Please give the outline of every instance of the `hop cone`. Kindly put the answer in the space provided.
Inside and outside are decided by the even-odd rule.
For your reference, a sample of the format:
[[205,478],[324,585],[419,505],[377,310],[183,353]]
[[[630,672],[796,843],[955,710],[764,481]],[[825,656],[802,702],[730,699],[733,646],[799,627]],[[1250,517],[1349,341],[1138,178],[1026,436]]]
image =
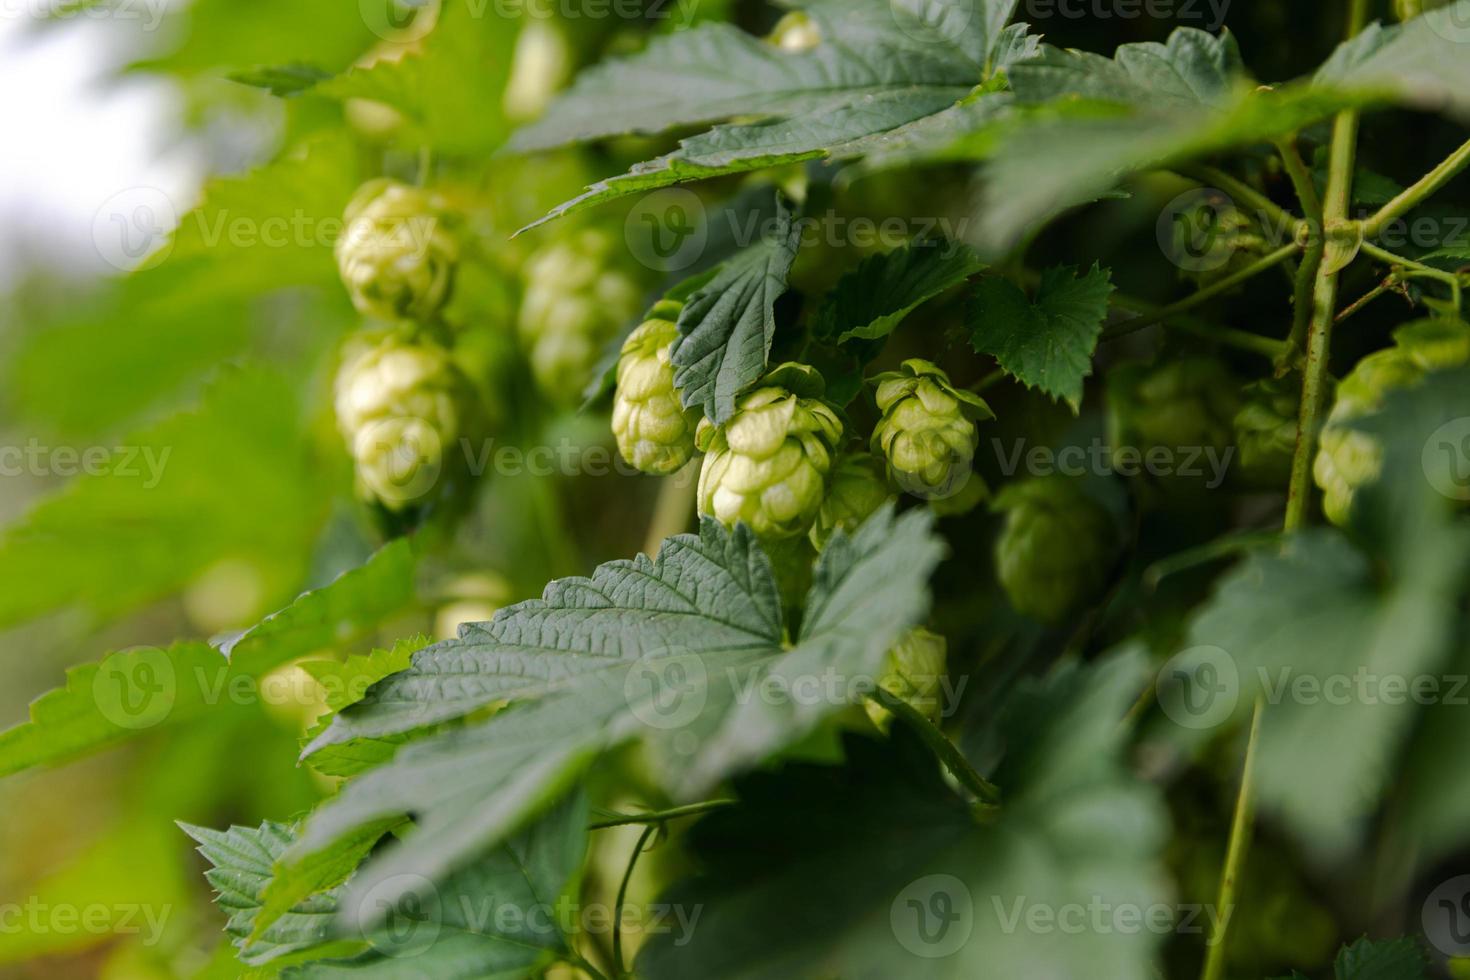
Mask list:
[[[947,658],[947,644],[944,637],[923,628],[915,628],[906,634],[888,653],[883,673],[878,682],[879,687],[910,705],[937,724],[942,717],[943,707],[941,693]],[[869,717],[880,730],[887,731],[892,721],[892,712],[870,700],[864,703]]]
[[877,457],[865,452],[854,452],[846,455],[839,461],[832,473],[828,490],[822,501],[809,534],[812,544],[819,549],[823,548],[837,529],[851,533],[884,503],[893,497],[886,479],[883,464]]
[[422,502],[434,490],[444,470],[448,454],[467,431],[467,416],[472,413],[473,395],[468,381],[452,362],[448,350],[431,342],[388,335],[373,338],[347,357],[335,380],[335,404],[338,424],[355,463],[359,492],[364,498],[381,504],[389,511],[398,512]]
[[889,475],[902,490],[927,499],[948,498],[962,491],[970,479],[978,436],[973,419],[994,417],[985,402],[976,395],[953,388],[946,373],[928,361],[913,359],[904,362],[900,371],[877,375],[876,403],[882,415],[872,434],[871,449],[885,457]]
[[528,354],[536,384],[549,399],[565,406],[577,403],[604,348],[637,313],[642,297],[638,282],[612,264],[616,243],[612,236],[599,229],[585,229],[536,251],[524,267],[525,289],[518,320],[520,339]]
[[459,256],[459,245],[445,225],[443,200],[423,190],[384,179],[363,184],[346,210],[346,229],[334,248],[340,275],[356,308],[364,314],[392,320],[428,320],[441,309],[448,296]]
[[1470,359],[1470,326],[1452,320],[1423,320],[1402,327],[1394,333],[1395,345],[1365,356],[1339,384],[1335,401],[1322,435],[1313,470],[1314,480],[1323,493],[1323,510],[1330,521],[1341,526],[1347,522],[1355,489],[1376,480],[1382,466],[1382,449],[1373,438],[1350,427],[1351,421],[1376,412],[1389,392],[1414,385],[1431,371],[1459,366]]
[[1212,359],[1195,357],[1153,365],[1128,364],[1112,371],[1108,384],[1108,430],[1110,445],[1116,450],[1133,450],[1145,457],[1151,449],[1161,447],[1180,456],[1181,463],[1188,455],[1210,450],[1221,460],[1233,445],[1234,419],[1240,407],[1240,387],[1222,363]]
[[702,418],[696,432],[696,443],[705,454],[697,495],[699,511],[729,525],[742,521],[764,538],[787,538],[802,534],[812,525],[823,499],[836,448],[844,430],[837,413],[821,399],[825,388],[821,376],[808,366],[787,363],[770,372],[758,387],[741,397],[729,422],[718,426]]
[[1082,490],[1072,478],[1052,477],[1030,480],[1009,486],[998,495],[994,507],[1006,513],[1006,521],[995,547],[997,576],[1014,609],[1041,622],[1055,622],[1099,593],[1118,548],[1116,530],[1110,514]]
[[632,332],[623,345],[616,370],[617,386],[612,415],[612,427],[620,453],[625,460],[642,472],[666,476],[679,470],[695,453],[694,429],[700,416],[698,409],[684,409],[674,382],[674,369],[669,356],[678,330],[672,317],[677,316],[678,304],[669,304],[654,312],[664,314],[648,320]]
[[1267,485],[1281,485],[1288,479],[1297,436],[1298,422],[1299,390],[1287,379],[1268,379],[1247,386],[1243,391],[1244,403],[1234,419],[1235,436],[1239,451],[1239,461],[1244,472],[1254,480]]

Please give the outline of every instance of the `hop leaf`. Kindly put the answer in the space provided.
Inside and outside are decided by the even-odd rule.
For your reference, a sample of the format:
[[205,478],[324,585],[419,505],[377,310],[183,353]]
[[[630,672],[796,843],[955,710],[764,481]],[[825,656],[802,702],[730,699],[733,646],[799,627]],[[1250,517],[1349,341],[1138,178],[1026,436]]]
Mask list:
[[901,371],[877,375],[877,403],[882,416],[870,439],[873,451],[885,455],[890,477],[904,490],[926,499],[947,498],[963,490],[971,475],[973,456],[979,438],[972,418],[993,418],[993,413],[980,397],[953,387],[946,373],[930,362],[918,358],[904,361]]
[[1042,622],[1055,622],[1100,592],[1117,549],[1117,531],[1107,510],[1081,490],[1073,479],[1055,477],[1028,481],[1008,487],[996,498],[995,507],[1007,513],[1004,529],[997,540],[995,552],[998,577],[1014,609]]
[[591,377],[601,351],[638,313],[642,290],[636,280],[613,263],[617,242],[602,229],[589,228],[553,242],[532,255],[524,266],[525,290],[519,315],[519,333],[530,360],[535,381],[544,394],[558,404],[574,404]]
[[1355,489],[1377,480],[1382,466],[1382,449],[1373,438],[1350,427],[1347,423],[1377,411],[1388,392],[1417,384],[1427,372],[1460,366],[1470,359],[1470,326],[1458,321],[1425,319],[1402,327],[1394,333],[1395,346],[1366,355],[1341,382],[1313,465],[1314,480],[1323,492],[1323,510],[1330,521],[1341,526],[1348,522]]
[[335,401],[338,424],[355,463],[359,494],[395,513],[422,502],[438,484],[454,446],[470,431],[474,401],[473,391],[445,348],[426,340],[410,340],[396,333],[371,335],[355,353],[349,354],[337,377]]
[[383,178],[363,185],[346,208],[346,229],[334,248],[340,274],[356,308],[363,314],[389,319],[427,320],[439,311],[448,297],[459,256],[459,244],[444,224],[445,205],[436,195]]
[[[623,344],[616,370],[617,386],[612,415],[612,427],[619,450],[624,459],[642,472],[658,475],[668,475],[681,469],[695,453],[694,430],[701,415],[698,409],[684,410],[674,380],[671,350],[678,334],[675,320],[656,315],[634,330]],[[678,304],[668,304],[654,312],[677,316]]]
[[829,488],[822,502],[809,533],[812,544],[819,549],[823,548],[836,530],[853,531],[881,506],[893,497],[886,479],[882,462],[867,452],[852,452],[842,458],[833,471]]
[[834,454],[843,433],[843,423],[831,407],[820,400],[825,388],[820,375],[808,366],[786,363],[768,374],[761,385],[738,400],[735,413],[727,423],[718,426],[703,418],[695,435],[699,448],[706,452],[698,489],[699,511],[731,526],[743,520],[762,538],[790,538],[808,531],[823,500]]

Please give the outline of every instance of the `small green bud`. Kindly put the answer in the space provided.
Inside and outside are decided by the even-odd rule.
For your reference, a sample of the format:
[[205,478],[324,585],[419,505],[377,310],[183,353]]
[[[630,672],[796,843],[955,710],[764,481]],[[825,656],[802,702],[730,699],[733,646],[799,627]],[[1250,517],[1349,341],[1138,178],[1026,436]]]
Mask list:
[[377,335],[345,359],[335,381],[335,404],[338,424],[355,463],[359,494],[395,513],[421,502],[437,485],[449,455],[468,430],[466,415],[472,414],[473,394],[469,382],[453,363],[446,348],[424,340],[410,340],[395,334]]
[[520,339],[528,354],[536,384],[547,397],[561,405],[574,405],[580,398],[604,347],[637,315],[642,292],[636,279],[613,265],[616,246],[613,236],[601,229],[589,228],[547,245],[528,258],[523,271],[525,287],[518,319]]
[[743,520],[762,538],[789,538],[805,533],[813,523],[824,496],[834,454],[843,434],[843,423],[835,411],[821,399],[825,388],[820,374],[806,365],[786,364],[771,371],[756,388],[740,398],[732,418],[718,427],[705,417],[696,430],[696,444],[705,454],[697,494],[699,511],[731,526]]
[[1313,467],[1314,480],[1323,493],[1323,512],[1331,522],[1340,526],[1347,523],[1355,490],[1378,479],[1382,465],[1382,447],[1368,435],[1351,428],[1349,422],[1377,412],[1389,392],[1415,385],[1429,372],[1459,366],[1470,360],[1470,326],[1455,320],[1433,319],[1409,324],[1394,332],[1395,345],[1366,355],[1338,385],[1336,398],[1321,435],[1320,446]]
[[450,291],[459,257],[459,244],[445,224],[446,204],[436,194],[381,178],[362,185],[349,204],[345,216],[346,227],[334,249],[341,277],[356,308],[363,314],[392,320],[407,319],[422,321],[430,319],[442,308]]
[[677,337],[677,326],[673,319],[653,318],[636,328],[623,344],[616,370],[617,385],[612,414],[612,427],[621,456],[640,471],[656,475],[672,474],[684,466],[695,453],[694,431],[701,414],[698,408],[685,409],[674,383],[674,370],[670,357],[673,344]]
[[[942,683],[946,671],[947,643],[943,636],[922,628],[915,628],[907,633],[888,653],[878,686],[913,707],[936,724],[941,720],[944,706],[941,699]],[[892,724],[892,713],[870,699],[864,704],[869,717],[879,729],[886,732]]]
[[1280,485],[1288,479],[1297,436],[1298,422],[1299,390],[1289,379],[1266,379],[1247,386],[1243,389],[1244,403],[1234,419],[1235,436],[1242,470],[1254,480],[1266,485]]
[[825,547],[834,532],[839,529],[851,533],[881,506],[894,497],[886,479],[883,464],[877,457],[865,452],[853,452],[843,456],[832,472],[829,488],[819,507],[816,519],[809,532],[811,543],[820,550]]
[[975,394],[953,388],[946,373],[930,362],[916,358],[903,362],[901,370],[875,376],[877,406],[882,415],[872,434],[871,449],[886,458],[890,478],[904,491],[926,499],[946,498],[959,493],[970,479],[978,435],[973,418],[994,418],[987,404]]
[[1233,446],[1233,423],[1240,406],[1240,386],[1223,364],[1210,358],[1191,357],[1153,365],[1131,364],[1114,369],[1108,377],[1107,397],[1109,441],[1114,448],[1133,448],[1145,454],[1152,448],[1162,447],[1174,452],[1212,449],[1220,459]]
[[1068,477],[1049,477],[1029,480],[1006,487],[996,498],[993,508],[1006,513],[1005,525],[995,545],[997,576],[1012,605],[1020,614],[1051,624],[1099,594],[1118,549],[1118,533],[1109,512]]

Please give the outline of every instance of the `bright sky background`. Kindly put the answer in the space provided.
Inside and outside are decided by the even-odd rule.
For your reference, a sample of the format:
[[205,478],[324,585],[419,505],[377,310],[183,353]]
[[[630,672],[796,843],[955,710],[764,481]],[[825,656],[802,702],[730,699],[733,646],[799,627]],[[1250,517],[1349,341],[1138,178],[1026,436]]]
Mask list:
[[133,76],[120,81],[107,77],[112,69],[138,56],[125,47],[137,34],[104,21],[79,19],[38,29],[30,12],[36,0],[0,0],[0,191],[0,290],[22,262],[61,262],[66,269],[112,273],[92,243],[93,221],[101,206],[116,193],[139,187],[157,187],[176,200],[191,201],[201,168],[198,151],[176,139],[180,99],[167,82]]

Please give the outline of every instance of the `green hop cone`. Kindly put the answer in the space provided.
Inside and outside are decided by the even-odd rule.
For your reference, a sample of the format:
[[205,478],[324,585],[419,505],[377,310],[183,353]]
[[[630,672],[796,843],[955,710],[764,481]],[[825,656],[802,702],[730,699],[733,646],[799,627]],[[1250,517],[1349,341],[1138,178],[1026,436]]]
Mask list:
[[518,321],[520,339],[528,356],[537,386],[550,400],[561,405],[574,405],[580,398],[604,347],[638,314],[643,292],[634,278],[614,265],[617,242],[610,233],[591,227],[554,242],[532,254],[523,270],[525,285]]
[[852,452],[842,457],[833,470],[827,492],[821,503],[815,520],[809,532],[811,543],[819,550],[824,548],[836,529],[851,533],[882,505],[893,498],[893,494],[887,481],[883,464],[878,458],[867,452]]
[[623,344],[616,370],[617,385],[612,414],[612,427],[621,456],[640,471],[658,476],[675,473],[691,459],[695,451],[694,430],[701,415],[698,408],[685,409],[675,384],[671,352],[677,333],[675,318],[680,304],[668,303],[655,308],[654,316],[635,329]]
[[1118,549],[1117,527],[1106,509],[1082,490],[1074,479],[1057,476],[1029,480],[1006,487],[995,499],[993,508],[1006,514],[1005,525],[995,544],[996,574],[1014,609],[1043,623],[1053,623],[1099,594]]
[[1298,429],[1299,388],[1289,379],[1266,379],[1247,386],[1243,391],[1244,401],[1233,422],[1241,467],[1245,474],[1262,485],[1275,486],[1283,484],[1289,477]]
[[776,539],[800,536],[812,525],[822,502],[836,449],[841,440],[844,425],[834,409],[821,400],[825,390],[821,375],[808,366],[790,363],[775,368],[752,390],[739,399],[733,416],[721,426],[702,418],[696,432],[696,444],[705,454],[697,494],[699,511],[731,526],[743,520],[762,538]]
[[993,419],[993,413],[978,395],[953,388],[946,373],[930,362],[912,358],[902,363],[901,370],[876,376],[876,398],[881,417],[872,434],[871,449],[885,457],[890,478],[904,491],[928,500],[948,498],[960,493],[971,480],[973,459],[978,437],[974,419]]
[[821,31],[819,26],[809,15],[802,11],[791,11],[784,15],[777,23],[767,38],[768,42],[784,51],[793,52],[804,52],[815,48],[821,43]]
[[1389,392],[1415,385],[1430,371],[1456,367],[1470,361],[1470,327],[1460,321],[1433,319],[1408,324],[1394,332],[1395,345],[1366,355],[1338,385],[1335,400],[1323,430],[1313,468],[1314,480],[1323,493],[1323,510],[1328,519],[1339,526],[1347,524],[1355,489],[1376,480],[1382,467],[1382,449],[1373,438],[1352,428],[1350,422],[1378,411]]
[[[1137,454],[1140,460],[1147,460],[1150,450],[1163,449],[1170,453],[1173,463],[1194,457],[1206,480],[1213,476],[1208,459],[1200,460],[1200,452],[1209,453],[1214,460],[1228,464],[1233,447],[1234,419],[1240,408],[1240,386],[1221,362],[1205,357],[1188,357],[1155,365],[1127,364],[1112,370],[1107,382],[1108,439],[1115,453],[1127,452]],[[1170,486],[1201,479],[1180,474],[1161,485]]]
[[[943,713],[941,693],[947,658],[947,643],[943,636],[922,628],[915,628],[907,633],[888,653],[878,686],[913,707],[937,725]],[[886,732],[892,724],[892,712],[869,699],[864,704],[869,717],[879,729]]]
[[446,225],[446,207],[440,196],[384,178],[363,184],[345,210],[345,230],[335,245],[335,255],[341,277],[356,308],[363,314],[387,319],[427,321],[441,309],[449,295],[459,257],[459,243]]
[[395,513],[424,503],[439,484],[459,440],[470,433],[474,399],[470,383],[452,362],[449,351],[435,343],[389,334],[366,338],[357,349],[348,353],[335,381],[335,405],[338,424],[355,463],[359,495]]

